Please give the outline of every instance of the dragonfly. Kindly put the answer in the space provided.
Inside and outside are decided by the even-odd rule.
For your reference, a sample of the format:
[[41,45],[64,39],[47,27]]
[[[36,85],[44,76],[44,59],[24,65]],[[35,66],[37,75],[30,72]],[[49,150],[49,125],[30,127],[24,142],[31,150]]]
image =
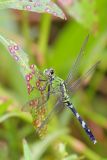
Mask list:
[[[86,123],[82,118],[75,108],[72,102],[71,101],[71,96],[79,87],[82,83],[85,78],[86,78],[95,71],[100,62],[101,61],[97,61],[83,76],[81,76],[75,80],[76,77],[78,72],[80,63],[82,58],[83,57],[85,48],[89,38],[89,34],[85,39],[83,43],[79,53],[68,75],[66,80],[64,80],[56,75],[55,72],[56,71],[52,68],[46,69],[42,72],[34,65],[31,65],[30,67],[31,71],[27,76],[26,74],[26,79],[28,91],[28,92],[30,95],[33,90],[36,90],[40,92],[40,96],[32,99],[25,104],[22,109],[24,111],[30,111],[32,115],[33,119],[33,124],[36,129],[36,132],[41,135],[46,132],[47,128],[47,124],[51,118],[54,113],[59,111],[61,108],[61,106],[65,106],[63,107],[68,108],[72,111],[73,114],[79,122],[82,127],[88,136],[91,141],[95,144],[97,141],[94,136],[92,132]],[[51,95],[59,96],[56,103],[52,110],[46,116],[46,104],[48,100],[49,100]],[[32,80],[33,74],[35,78],[35,84],[34,86],[30,85],[30,81]]]

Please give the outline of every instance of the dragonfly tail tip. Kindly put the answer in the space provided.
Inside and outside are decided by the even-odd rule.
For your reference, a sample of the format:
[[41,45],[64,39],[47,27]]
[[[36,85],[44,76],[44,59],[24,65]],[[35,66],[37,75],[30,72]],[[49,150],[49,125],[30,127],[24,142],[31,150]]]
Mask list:
[[95,140],[92,142],[95,144],[98,142]]

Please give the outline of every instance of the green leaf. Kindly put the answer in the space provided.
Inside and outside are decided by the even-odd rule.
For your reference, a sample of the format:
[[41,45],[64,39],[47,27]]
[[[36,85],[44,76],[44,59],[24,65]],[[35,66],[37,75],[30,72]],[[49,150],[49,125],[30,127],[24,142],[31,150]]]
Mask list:
[[6,102],[2,102],[2,105],[0,101],[0,114],[1,116],[4,112],[5,114],[5,112],[11,103],[12,103],[11,100],[7,100]]
[[[21,48],[18,44],[11,40],[0,35],[0,42],[3,43],[6,48],[15,61],[16,61],[20,68],[21,72],[24,77],[25,78],[28,90],[29,95],[30,93],[32,90],[32,89],[35,85],[35,81],[38,79],[36,79],[37,75],[35,78],[35,74],[38,74],[38,70],[39,71],[36,65],[33,65],[29,66],[29,60],[27,55]],[[32,98],[33,98],[32,95],[36,94],[35,93],[35,89],[34,92],[32,92],[31,97]]]
[[26,140],[24,138],[23,143],[24,155],[24,160],[32,160],[32,158],[30,150]]
[[8,1],[9,0],[0,2],[0,7],[1,9],[6,8],[16,9],[20,10],[24,10],[40,13],[48,13],[53,15],[57,17],[59,17],[63,19],[67,19],[66,18],[62,10],[53,2],[49,0],[32,0],[32,2],[29,0],[21,0],[23,1],[17,0],[12,0]]
[[45,151],[46,151],[49,146],[50,145],[51,145],[53,141],[59,137],[61,137],[61,135],[63,135],[67,133],[69,131],[66,129],[60,129],[62,130],[58,130],[58,131],[53,133],[49,135],[46,136],[48,137],[46,137],[41,141],[35,144],[32,149],[33,157],[33,159],[39,160],[42,156]]
[[71,155],[65,158],[63,159],[66,160],[78,160],[78,156],[76,155]]
[[76,0],[72,2],[71,0],[71,4],[63,3],[65,4],[64,7],[67,13],[71,16],[78,22],[85,26],[85,27],[89,29],[93,29],[93,25],[97,24],[98,20],[98,19],[97,15],[95,11],[96,11],[96,1],[91,1],[90,3],[90,0]]
[[15,112],[7,113],[2,116],[0,116],[0,123],[2,123],[10,118],[15,117],[17,117],[26,121],[30,123],[32,122],[32,116],[31,118],[30,114],[22,112],[16,111],[18,112]]
[[0,42],[3,43],[6,48],[10,54],[15,60],[19,65],[22,73],[25,78],[25,76],[26,74],[30,72],[29,65],[29,60],[27,54],[22,50],[20,46],[13,41],[0,35]]

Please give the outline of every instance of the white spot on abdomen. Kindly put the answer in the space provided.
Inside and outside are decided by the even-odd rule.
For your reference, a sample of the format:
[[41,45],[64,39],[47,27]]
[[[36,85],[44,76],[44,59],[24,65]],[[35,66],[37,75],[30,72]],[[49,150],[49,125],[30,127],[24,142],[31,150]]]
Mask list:
[[88,132],[90,132],[90,129],[88,129]]
[[73,108],[73,105],[72,104],[68,107]]
[[94,140],[94,144],[98,143],[96,142],[98,141]]
[[85,128],[86,123],[83,121],[82,122],[82,127]]
[[81,116],[77,113],[76,112],[76,117],[79,118]]

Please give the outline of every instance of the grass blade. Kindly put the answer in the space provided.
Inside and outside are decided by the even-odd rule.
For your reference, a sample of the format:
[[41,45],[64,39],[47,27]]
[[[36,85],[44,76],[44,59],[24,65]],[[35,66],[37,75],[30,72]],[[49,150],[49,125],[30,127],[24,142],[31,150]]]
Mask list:
[[24,154],[24,160],[32,160],[31,155],[31,153],[28,145],[26,140],[24,138],[23,142],[23,146]]

